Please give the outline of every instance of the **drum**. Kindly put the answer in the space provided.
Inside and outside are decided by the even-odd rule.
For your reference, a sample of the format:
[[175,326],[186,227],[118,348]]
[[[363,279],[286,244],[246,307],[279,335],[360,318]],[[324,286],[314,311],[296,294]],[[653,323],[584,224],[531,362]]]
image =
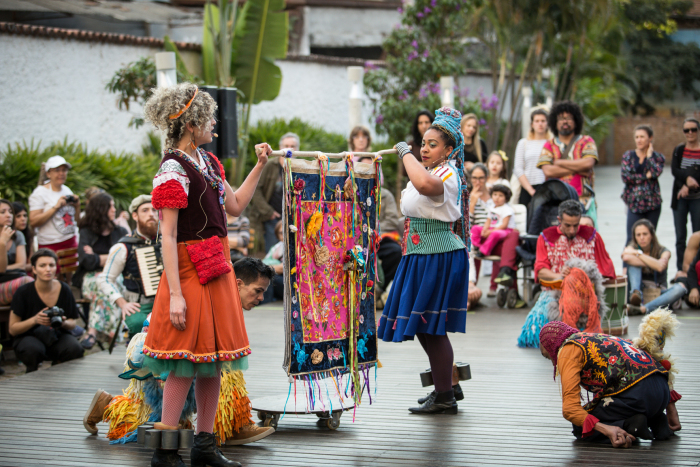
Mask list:
[[627,300],[627,278],[624,276],[618,276],[614,279],[608,279],[604,282],[605,290],[605,301],[609,308],[607,315],[601,322],[603,333],[618,336],[624,335],[628,332],[629,321],[626,304]]

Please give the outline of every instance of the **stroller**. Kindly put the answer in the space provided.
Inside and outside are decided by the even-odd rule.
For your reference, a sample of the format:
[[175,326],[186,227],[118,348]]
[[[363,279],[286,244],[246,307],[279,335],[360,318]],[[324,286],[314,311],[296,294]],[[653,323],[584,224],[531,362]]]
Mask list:
[[539,285],[536,285],[532,271],[535,261],[537,240],[542,231],[547,228],[558,224],[558,205],[564,201],[572,199],[579,200],[577,192],[571,185],[558,179],[552,179],[543,183],[537,190],[529,203],[527,215],[527,234],[520,236],[522,244],[515,249],[520,258],[524,275],[523,291],[526,301],[531,297],[533,304],[537,300],[539,292]]

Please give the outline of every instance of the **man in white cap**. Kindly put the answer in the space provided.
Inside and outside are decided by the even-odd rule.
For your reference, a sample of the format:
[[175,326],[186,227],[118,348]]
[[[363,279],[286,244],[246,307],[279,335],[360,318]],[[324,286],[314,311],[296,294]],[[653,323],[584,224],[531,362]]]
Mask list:
[[[129,328],[130,335],[140,332],[144,320],[150,312],[155,295],[147,297],[134,249],[146,246],[154,246],[154,252],[156,256],[156,262],[161,264],[160,253],[160,244],[157,239],[158,223],[158,213],[151,203],[151,196],[143,194],[136,197],[129,206],[129,212],[137,225],[136,229],[131,235],[124,237],[110,249],[109,255],[102,272],[98,277],[98,284],[102,293],[113,303],[120,307],[123,319]],[[123,288],[118,285],[117,278],[123,274]],[[157,274],[163,272],[161,267]]]

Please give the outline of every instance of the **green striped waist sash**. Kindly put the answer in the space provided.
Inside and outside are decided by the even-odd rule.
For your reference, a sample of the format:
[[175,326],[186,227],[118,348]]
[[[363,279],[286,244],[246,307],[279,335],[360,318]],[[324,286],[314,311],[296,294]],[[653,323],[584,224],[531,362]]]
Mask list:
[[417,254],[431,254],[444,253],[466,248],[464,242],[456,235],[452,229],[453,223],[444,222],[436,220],[413,217],[407,217],[405,220],[404,231],[404,255]]

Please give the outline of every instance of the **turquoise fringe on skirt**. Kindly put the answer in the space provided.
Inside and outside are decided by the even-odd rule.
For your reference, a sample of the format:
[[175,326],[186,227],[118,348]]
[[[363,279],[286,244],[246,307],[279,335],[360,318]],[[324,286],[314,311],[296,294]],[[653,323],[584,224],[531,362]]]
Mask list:
[[196,376],[205,377],[212,377],[218,374],[223,370],[235,371],[237,370],[244,371],[248,369],[248,363],[247,356],[231,361],[219,362],[208,362],[196,363],[186,359],[155,359],[145,355],[143,366],[149,368],[154,376],[165,379],[169,373],[179,377],[192,377]]

